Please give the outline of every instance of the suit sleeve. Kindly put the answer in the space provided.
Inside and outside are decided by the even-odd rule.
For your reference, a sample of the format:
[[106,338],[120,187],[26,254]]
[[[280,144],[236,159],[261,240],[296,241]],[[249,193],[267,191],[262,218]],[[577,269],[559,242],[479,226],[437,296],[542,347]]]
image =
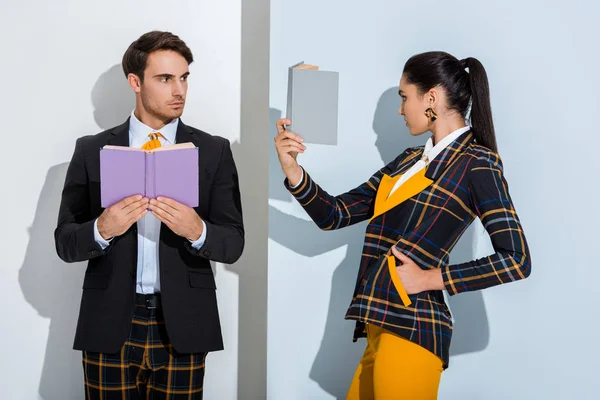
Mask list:
[[405,154],[405,153],[375,173],[364,183],[346,193],[335,196],[330,195],[319,186],[304,169],[301,183],[292,189],[288,180],[284,180],[284,185],[301,205],[319,228],[323,230],[332,230],[339,229],[367,220],[373,216],[376,193],[383,175],[392,173],[398,165],[400,160]]
[[237,261],[242,254],[245,242],[238,174],[228,140],[224,140],[219,165],[211,191],[208,215],[204,220],[206,227],[206,239],[201,248],[197,249],[185,238],[185,247],[194,255],[218,262],[231,264]]
[[89,199],[88,182],[83,150],[81,144],[81,137],[76,143],[74,152],[68,168],[62,193],[57,225],[54,234],[56,251],[59,257],[67,263],[85,261],[103,255],[105,251],[95,240],[94,231],[94,220],[89,214]]
[[491,239],[495,253],[489,256],[476,260],[464,263],[446,266],[442,270],[445,287],[451,296],[462,292],[478,290],[527,278],[531,271],[531,259],[528,246],[522,226],[510,196],[507,182],[504,177],[501,159],[496,153],[489,153],[480,157],[474,162],[469,174],[469,187],[475,212],[482,222]]

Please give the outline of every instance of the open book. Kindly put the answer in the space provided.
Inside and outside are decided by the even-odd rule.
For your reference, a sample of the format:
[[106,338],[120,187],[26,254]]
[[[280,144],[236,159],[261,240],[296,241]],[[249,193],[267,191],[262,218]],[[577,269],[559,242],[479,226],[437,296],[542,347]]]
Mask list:
[[303,137],[306,143],[324,144],[333,145],[337,144],[338,112],[339,73],[330,71],[320,71],[318,66],[306,64],[302,62],[289,67],[286,117],[293,122],[288,128],[292,131]]
[[151,199],[160,196],[166,197],[191,207],[197,207],[199,200],[198,150],[193,143],[182,143],[149,150],[120,146],[105,145],[100,151],[100,173],[101,207],[107,208],[125,198],[133,195],[140,194]]

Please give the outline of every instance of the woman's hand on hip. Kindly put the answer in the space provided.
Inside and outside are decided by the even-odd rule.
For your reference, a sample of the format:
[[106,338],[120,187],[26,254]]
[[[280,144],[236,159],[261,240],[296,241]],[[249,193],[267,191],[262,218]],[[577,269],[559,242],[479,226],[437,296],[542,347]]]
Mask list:
[[399,251],[396,246],[392,246],[392,252],[401,264],[396,267],[396,271],[405,290],[410,295],[415,294],[430,290],[441,290],[445,289],[444,283],[440,269],[423,270],[413,261],[408,257]]

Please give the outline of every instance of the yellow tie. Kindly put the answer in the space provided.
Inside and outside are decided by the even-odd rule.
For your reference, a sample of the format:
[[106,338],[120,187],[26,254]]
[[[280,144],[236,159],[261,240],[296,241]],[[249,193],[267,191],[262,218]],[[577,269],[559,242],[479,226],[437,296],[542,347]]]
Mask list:
[[159,132],[154,132],[147,135],[152,139],[143,144],[141,148],[145,150],[152,150],[162,146],[161,142],[158,138],[160,137],[164,139],[164,136]]

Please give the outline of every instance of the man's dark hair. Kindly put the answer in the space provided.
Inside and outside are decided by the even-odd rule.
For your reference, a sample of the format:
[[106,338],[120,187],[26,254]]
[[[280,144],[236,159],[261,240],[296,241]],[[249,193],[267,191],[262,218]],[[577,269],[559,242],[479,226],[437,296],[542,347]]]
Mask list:
[[145,68],[146,69],[148,57],[153,52],[164,50],[168,50],[176,52],[185,58],[189,66],[193,61],[193,56],[191,51],[187,45],[176,35],[170,32],[156,31],[152,31],[144,34],[131,44],[124,54],[122,62],[122,67],[126,77],[131,73],[136,75],[143,81]]

